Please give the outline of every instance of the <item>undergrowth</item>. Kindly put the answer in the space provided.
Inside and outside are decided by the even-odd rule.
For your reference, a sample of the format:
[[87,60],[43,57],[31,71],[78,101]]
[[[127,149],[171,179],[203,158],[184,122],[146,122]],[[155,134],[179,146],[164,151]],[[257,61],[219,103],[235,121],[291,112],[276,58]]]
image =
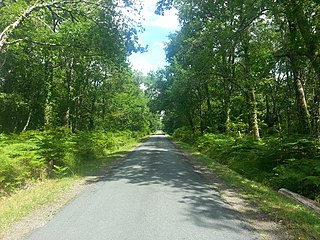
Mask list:
[[231,169],[251,180],[262,183],[276,190],[280,188],[286,188],[293,191],[320,202],[320,143],[310,138],[303,136],[276,136],[262,138],[259,142],[250,137],[235,137],[219,134],[206,134],[197,136],[185,131],[178,130],[174,133],[173,137],[178,140],[191,144],[196,150],[208,156],[213,160],[221,164],[227,165]]
[[35,182],[50,178],[61,178],[70,175],[82,174],[85,168],[89,168],[96,164],[96,160],[105,156],[112,151],[137,139],[143,134],[128,131],[114,132],[105,132],[99,131],[72,133],[64,128],[48,131],[28,131],[15,135],[0,134],[0,195],[7,195],[19,189],[27,187]]
[[278,187],[285,187],[297,192],[302,193],[319,201],[319,185],[317,184],[320,175],[318,171],[319,165],[318,156],[319,144],[311,139],[306,139],[300,136],[291,137],[268,138],[257,141],[247,137],[232,137],[224,135],[219,135],[207,134],[203,136],[189,136],[183,134],[183,143],[180,137],[177,133],[172,137],[178,141],[185,150],[190,151],[200,160],[204,162],[209,168],[229,185],[235,187],[247,199],[255,203],[259,208],[273,217],[275,221],[280,222],[289,232],[295,239],[308,240],[320,239],[320,218],[318,214],[277,193]]

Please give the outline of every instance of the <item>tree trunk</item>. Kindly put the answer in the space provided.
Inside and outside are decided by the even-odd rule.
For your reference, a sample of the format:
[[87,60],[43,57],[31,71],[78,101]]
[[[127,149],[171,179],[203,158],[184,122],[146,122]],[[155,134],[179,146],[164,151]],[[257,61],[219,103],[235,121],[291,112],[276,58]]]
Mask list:
[[96,114],[95,115],[96,109],[96,95],[94,95],[93,99],[92,97],[91,108],[91,113],[89,117],[89,129],[92,130],[93,130],[95,126],[95,122],[94,117]]
[[[298,110],[298,114],[299,118],[298,121],[299,125],[298,132],[302,134],[311,134],[310,114],[309,113],[305,96],[305,93],[301,77],[301,71],[300,62],[298,58],[294,53],[289,56],[291,67],[291,71],[293,75],[293,78],[296,96],[296,102]],[[301,47],[301,43],[299,43],[298,30],[297,22],[295,18],[296,11],[295,4],[296,6],[295,0],[290,0],[286,10],[286,14],[288,22],[289,32],[289,41],[290,39],[289,48],[293,53]]]
[[230,134],[231,132],[230,123],[231,125],[231,119],[230,115],[231,111],[230,106],[230,101],[231,91],[229,82],[225,79],[224,82],[224,92],[225,94],[223,104],[224,104],[225,116],[225,130],[227,134]]
[[42,7],[44,6],[40,4],[40,1],[36,1],[34,4],[34,5],[28,7],[18,18],[18,19],[11,24],[6,27],[0,34],[0,52],[2,52],[7,44],[8,44],[8,39],[9,37],[13,32],[33,11]]
[[194,134],[195,133],[195,129],[192,117],[192,116],[188,111],[187,116],[187,118],[193,133]]
[[66,103],[67,107],[65,115],[65,125],[66,127],[72,129],[71,111],[72,99],[71,87],[73,76],[73,64],[74,60],[72,58],[68,64],[67,62],[66,71],[66,79],[67,97],[67,101]]
[[256,95],[255,90],[251,90],[249,93],[249,100],[250,110],[251,118],[252,132],[255,139],[259,140],[260,138],[259,128],[258,123],[258,114],[257,110]]
[[230,134],[231,133],[231,129],[230,124],[231,126],[231,120],[230,116],[231,110],[229,106],[229,104],[227,105],[225,111],[226,109],[226,114],[225,129],[227,134]]
[[51,63],[50,62],[46,62],[46,73],[48,77],[47,78],[46,84],[47,90],[45,103],[44,110],[44,122],[46,127],[49,127],[53,121],[53,117],[52,98],[52,91],[53,73],[53,68]]
[[314,121],[313,120],[314,133],[319,142],[320,140],[320,106],[319,89],[316,84],[316,86],[314,90],[313,97],[314,101],[313,105],[314,105],[313,107]]
[[302,134],[309,134],[311,133],[311,129],[310,116],[308,108],[303,85],[301,78],[301,74],[298,68],[297,60],[293,56],[291,59],[292,70],[293,72],[293,77],[296,95],[296,102],[298,110],[299,122],[299,127],[298,132]]
[[[312,27],[304,11],[303,6],[299,1],[295,0],[290,0],[288,10],[292,17],[291,19],[291,26],[293,21],[296,25],[296,28],[299,29],[306,51],[306,55],[310,61],[311,64],[315,72],[317,80],[316,86],[320,87],[320,59],[317,53],[318,49],[317,43],[318,37],[312,29]],[[316,136],[320,139],[320,112],[319,91],[315,91],[314,101],[315,107],[314,118],[315,116],[315,124],[314,128]],[[311,129],[309,126],[309,133]]]
[[30,123],[31,118],[32,114],[32,113],[31,109],[28,116],[28,118],[24,127],[22,130],[22,132],[26,131]]

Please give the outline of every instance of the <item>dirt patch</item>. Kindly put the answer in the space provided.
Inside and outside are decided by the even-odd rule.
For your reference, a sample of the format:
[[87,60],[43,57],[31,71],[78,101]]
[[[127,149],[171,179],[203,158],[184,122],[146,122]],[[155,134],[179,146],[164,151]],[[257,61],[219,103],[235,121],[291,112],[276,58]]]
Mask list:
[[185,151],[178,145],[174,143],[175,146],[179,149],[190,164],[194,167],[195,171],[203,175],[208,181],[214,190],[218,191],[221,195],[225,202],[231,205],[236,211],[240,213],[244,221],[248,222],[260,235],[262,237],[268,240],[291,240],[295,238],[289,234],[286,230],[284,226],[279,223],[271,216],[264,212],[255,204],[245,199],[237,190],[237,189],[229,186],[221,179],[211,171],[206,165],[191,154]]

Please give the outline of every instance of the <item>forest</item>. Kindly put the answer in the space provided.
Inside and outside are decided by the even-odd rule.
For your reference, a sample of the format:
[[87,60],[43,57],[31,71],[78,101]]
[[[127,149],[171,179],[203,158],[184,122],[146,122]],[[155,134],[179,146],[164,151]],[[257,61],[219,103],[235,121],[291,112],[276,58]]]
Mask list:
[[176,7],[179,11],[180,30],[170,35],[166,48],[167,67],[148,76],[154,83],[150,85],[149,92],[152,99],[151,108],[163,115],[164,129],[176,139],[189,143],[195,148],[250,179],[264,183],[276,190],[283,187],[320,201],[320,54],[320,5],[318,0],[209,0],[179,0],[175,1],[163,1],[158,4],[158,13],[162,14],[165,9]]
[[149,100],[139,88],[140,84],[127,59],[132,52],[142,52],[146,49],[139,44],[137,34],[142,30],[139,21],[139,13],[141,9],[139,2],[127,0],[121,1],[108,0],[102,1],[44,0],[2,0],[0,4],[0,159],[0,195],[6,194],[40,179],[75,173],[83,161],[103,156],[105,151],[130,142],[131,137],[137,139],[153,131],[160,118],[149,110]]
[[132,69],[128,57],[133,53],[142,53],[149,50],[139,42],[139,34],[144,31],[141,14],[143,2],[136,0],[0,0],[0,235],[15,222],[24,218],[33,211],[59,198],[85,178],[124,155],[151,133],[161,129],[180,145],[197,152],[197,157],[218,177],[227,183],[249,202],[255,205],[276,222],[284,226],[299,239],[319,239],[319,216],[284,198],[276,192],[281,188],[286,188],[320,203],[320,0],[159,0],[155,9],[155,14],[164,15],[168,9],[174,8],[178,10],[180,29],[169,35],[165,48],[167,65],[160,70],[151,72],[146,76]]
[[[180,30],[171,34],[166,45],[167,66],[145,77],[132,71],[127,57],[132,53],[148,51],[139,42],[138,35],[143,29],[139,21],[141,2],[132,0],[77,1],[65,0],[1,0],[0,5],[0,142],[1,149],[0,182],[1,195],[39,179],[75,173],[83,161],[103,156],[106,150],[125,144],[128,139],[139,138],[159,128],[161,115],[163,130],[178,140],[186,142],[218,162],[227,166],[246,177],[263,183],[275,189],[285,187],[320,202],[320,33],[320,0],[162,0],[157,3],[156,14],[165,14],[165,10],[174,7],[179,11]],[[139,86],[142,82],[149,88],[143,92]]]

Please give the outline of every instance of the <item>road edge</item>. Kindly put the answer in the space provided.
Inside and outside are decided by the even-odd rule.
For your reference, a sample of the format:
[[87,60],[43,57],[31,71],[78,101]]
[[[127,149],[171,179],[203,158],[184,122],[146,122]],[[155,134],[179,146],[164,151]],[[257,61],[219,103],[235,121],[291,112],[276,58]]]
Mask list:
[[[176,142],[170,137],[166,136],[171,142],[181,153],[188,161],[193,167],[195,171],[205,177],[208,182],[213,189],[220,193],[223,200],[227,203],[236,211],[237,211],[244,221],[250,224],[251,227],[262,237],[267,240],[292,240],[295,238],[286,231],[285,227],[275,221],[275,219],[271,216],[259,209],[258,205],[248,200],[234,187],[229,186],[218,176],[202,161],[194,154],[184,148]],[[202,155],[201,152],[197,154]]]
[[96,183],[100,181],[100,179],[111,171],[119,165],[125,158],[131,154],[147,140],[151,136],[144,138],[133,147],[124,154],[114,156],[111,160],[96,171],[89,175],[74,181],[72,185],[68,190],[64,191],[64,194],[54,201],[50,202],[39,208],[33,210],[32,212],[22,219],[13,223],[8,226],[8,230],[3,233],[0,237],[0,239],[5,240],[21,240],[25,238],[33,232],[47,224],[57,213],[72,201],[78,197],[78,196]]

